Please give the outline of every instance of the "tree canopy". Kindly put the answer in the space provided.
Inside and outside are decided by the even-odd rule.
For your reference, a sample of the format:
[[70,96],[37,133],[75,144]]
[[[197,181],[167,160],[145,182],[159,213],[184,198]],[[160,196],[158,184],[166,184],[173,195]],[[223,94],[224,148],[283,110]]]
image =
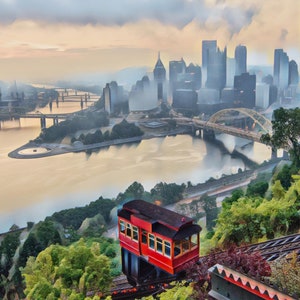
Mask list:
[[56,212],[50,217],[47,217],[46,220],[52,220],[61,224],[66,228],[72,228],[76,230],[80,227],[84,219],[93,217],[98,214],[101,214],[106,222],[109,222],[110,218],[110,211],[115,205],[113,201],[109,199],[104,198],[101,196],[95,201],[93,201],[83,207],[77,207]]
[[300,134],[300,108],[288,109],[281,108],[274,111],[274,118],[272,121],[272,135],[268,134],[262,135],[261,140],[263,142],[272,145],[276,149],[282,148],[288,151],[294,164],[298,167],[300,167],[300,146],[299,142]]
[[206,227],[208,231],[211,231],[215,225],[215,222],[217,218],[218,212],[217,206],[216,197],[210,196],[207,195],[209,194],[205,194],[201,196],[199,200],[201,204],[206,215]]
[[58,245],[52,245],[41,252],[36,258],[30,257],[27,262],[26,266],[22,270],[22,274],[25,280],[26,286],[25,293],[27,299],[76,299],[81,300],[85,299],[87,294],[103,292],[107,291],[111,283],[110,266],[110,262],[108,258],[100,253],[100,247],[99,243],[94,243],[89,247],[81,240],[70,247],[65,247]]
[[242,196],[232,202],[228,201],[222,205],[222,209],[218,217],[213,238],[217,245],[224,246],[233,243],[237,244],[258,242],[262,239],[270,239],[283,234],[292,233],[299,229],[300,219],[299,213],[300,205],[300,183],[299,176],[295,175],[294,182],[286,192],[278,179],[272,187],[272,199],[268,200],[258,196]]
[[154,188],[151,189],[151,196],[152,196],[154,200],[155,198],[161,200],[164,206],[165,205],[175,203],[180,200],[183,199],[183,193],[185,188],[184,184],[180,185],[173,183],[168,184],[166,183],[161,182],[157,184],[156,184]]

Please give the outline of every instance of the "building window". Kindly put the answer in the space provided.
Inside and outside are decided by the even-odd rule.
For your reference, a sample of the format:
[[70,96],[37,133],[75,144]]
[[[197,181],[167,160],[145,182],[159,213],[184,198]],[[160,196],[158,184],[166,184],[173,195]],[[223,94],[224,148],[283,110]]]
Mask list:
[[154,235],[150,234],[149,235],[149,248],[153,249],[154,251],[155,249],[155,239]]
[[124,234],[125,234],[125,222],[122,220],[121,219],[119,225],[120,223],[120,232]]
[[171,256],[171,246],[169,242],[168,241],[164,241],[164,254],[169,257]]
[[162,239],[157,237],[156,240],[156,248],[157,252],[162,253],[163,253],[163,241]]
[[132,238],[133,240],[138,241],[138,228],[136,226],[132,226],[133,235]]
[[143,230],[142,231],[142,242],[143,244],[147,244],[147,231]]

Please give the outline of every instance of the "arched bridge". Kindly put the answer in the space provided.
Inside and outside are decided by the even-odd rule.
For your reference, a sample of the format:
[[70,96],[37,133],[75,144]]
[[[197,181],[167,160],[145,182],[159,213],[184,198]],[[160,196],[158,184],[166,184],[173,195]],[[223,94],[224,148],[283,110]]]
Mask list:
[[254,110],[245,108],[232,108],[228,109],[225,109],[221,110],[214,114],[209,118],[209,122],[215,123],[219,120],[222,120],[222,118],[228,116],[229,114],[233,115],[228,118],[234,118],[233,114],[239,113],[245,116],[249,117],[253,120],[255,124],[259,125],[261,129],[265,133],[271,133],[272,129],[272,125],[271,121],[261,114]]
[[[175,118],[178,124],[189,125],[194,126],[195,130],[196,129],[210,130],[216,132],[221,132],[229,134],[258,142],[260,142],[261,135],[264,133],[268,133],[272,134],[272,125],[271,121],[259,113],[253,110],[244,108],[228,109],[221,110],[216,113],[210,117],[208,121],[201,120],[197,118],[190,119],[188,118]],[[253,120],[254,124],[260,127],[259,131],[252,131],[248,130],[225,125],[226,121],[234,120],[236,118],[240,118],[241,113],[244,117],[249,117]],[[221,122],[223,123],[218,123],[218,121]],[[239,115],[235,115],[238,113]]]

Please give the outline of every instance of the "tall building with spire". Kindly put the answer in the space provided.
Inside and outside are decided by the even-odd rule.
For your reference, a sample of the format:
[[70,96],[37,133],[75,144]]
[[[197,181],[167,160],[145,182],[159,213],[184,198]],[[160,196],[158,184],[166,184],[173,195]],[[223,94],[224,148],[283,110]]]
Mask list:
[[247,72],[247,50],[246,46],[240,45],[235,48],[235,75],[240,75]]
[[158,54],[158,58],[153,71],[154,76],[154,80],[157,84],[157,92],[158,100],[163,100],[164,98],[164,87],[166,80],[166,70],[160,58],[160,51]]

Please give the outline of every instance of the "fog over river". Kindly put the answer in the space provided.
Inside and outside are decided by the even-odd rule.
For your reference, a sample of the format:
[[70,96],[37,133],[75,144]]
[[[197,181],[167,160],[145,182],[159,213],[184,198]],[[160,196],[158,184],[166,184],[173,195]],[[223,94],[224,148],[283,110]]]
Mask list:
[[[182,184],[189,181],[193,184],[201,183],[212,177],[218,178],[223,174],[236,173],[239,168],[245,169],[243,161],[222,153],[216,146],[203,140],[186,135],[145,140],[137,144],[114,146],[107,149],[102,149],[89,155],[84,152],[80,153],[72,153],[35,159],[14,159],[8,157],[8,153],[38,136],[40,132],[40,119],[23,119],[19,121],[11,121],[1,122],[0,139],[0,164],[1,168],[0,183],[0,232],[7,231],[13,223],[22,226],[26,226],[27,221],[38,221],[53,213],[62,209],[85,205],[92,201],[97,200],[100,196],[113,198],[123,191],[134,181],[140,182],[148,192],[157,183],[161,182]],[[250,142],[225,135],[219,137],[230,151],[247,143],[243,149],[243,153],[257,162],[262,162],[270,158],[272,151],[260,143],[248,144]],[[53,113],[58,112],[62,113],[80,110],[79,103],[68,103],[64,102],[59,108],[53,107]],[[42,113],[49,113],[49,108],[39,109]],[[52,125],[52,121],[47,121],[47,126]]]

